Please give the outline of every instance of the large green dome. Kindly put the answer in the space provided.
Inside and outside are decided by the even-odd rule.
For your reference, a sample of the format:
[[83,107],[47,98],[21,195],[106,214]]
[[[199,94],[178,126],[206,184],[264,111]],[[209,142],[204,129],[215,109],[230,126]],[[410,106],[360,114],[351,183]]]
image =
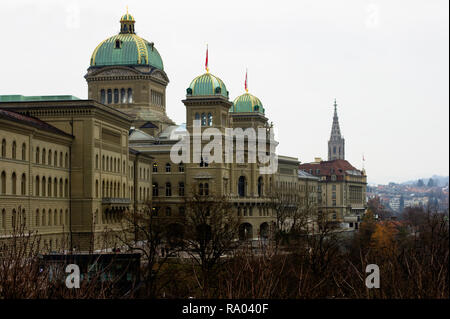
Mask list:
[[109,38],[101,42],[96,48],[91,56],[90,65],[92,67],[106,66],[125,65],[131,66],[144,65],[150,66],[158,69],[163,70],[163,63],[160,55],[153,44],[135,34],[134,29],[134,18],[128,13],[121,17],[121,29],[120,33]]
[[249,112],[256,112],[264,114],[265,112],[261,101],[256,97],[249,93],[244,93],[236,98],[233,103],[233,105],[230,109],[230,112],[234,113]]
[[215,76],[208,72],[195,78],[191,83],[187,91],[187,96],[207,96],[220,95],[224,97],[228,98],[228,92],[224,83],[221,79]]

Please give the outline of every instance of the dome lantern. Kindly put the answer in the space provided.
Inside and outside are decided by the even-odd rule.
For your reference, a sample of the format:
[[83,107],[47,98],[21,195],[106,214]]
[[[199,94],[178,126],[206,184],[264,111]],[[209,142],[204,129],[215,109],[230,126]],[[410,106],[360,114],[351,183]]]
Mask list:
[[121,17],[120,24],[121,22],[121,26],[120,33],[123,34],[133,34],[135,33],[135,29],[134,27],[135,21],[132,15],[128,13],[128,6],[127,8],[127,13]]

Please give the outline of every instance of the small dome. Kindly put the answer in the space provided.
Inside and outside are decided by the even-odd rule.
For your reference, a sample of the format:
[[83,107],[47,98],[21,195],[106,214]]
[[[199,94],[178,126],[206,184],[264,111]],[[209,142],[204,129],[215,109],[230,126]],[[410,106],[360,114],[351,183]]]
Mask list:
[[221,79],[215,76],[208,72],[195,78],[191,83],[187,91],[187,96],[209,96],[220,95],[228,99],[228,92],[224,83]]
[[263,114],[265,113],[262,103],[258,98],[249,93],[244,93],[236,98],[233,103],[233,105],[230,109],[230,112],[234,113],[249,112],[257,112]]
[[135,21],[133,16],[127,12],[126,14],[122,16],[120,21]]

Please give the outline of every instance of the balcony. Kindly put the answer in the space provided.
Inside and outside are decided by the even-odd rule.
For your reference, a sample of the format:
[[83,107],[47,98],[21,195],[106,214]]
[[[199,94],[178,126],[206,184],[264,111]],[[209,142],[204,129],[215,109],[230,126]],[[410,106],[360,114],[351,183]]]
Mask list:
[[115,198],[103,197],[102,200],[102,204],[105,205],[129,205],[131,201],[130,200],[129,198]]

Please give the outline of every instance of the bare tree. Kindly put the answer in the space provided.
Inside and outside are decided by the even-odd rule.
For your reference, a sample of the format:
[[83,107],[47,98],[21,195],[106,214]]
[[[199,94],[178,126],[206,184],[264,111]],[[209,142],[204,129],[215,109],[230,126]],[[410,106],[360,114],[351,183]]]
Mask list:
[[193,267],[198,285],[202,293],[202,297],[206,297],[213,274],[217,267],[224,261],[222,257],[233,252],[239,246],[238,236],[240,220],[236,213],[232,209],[232,204],[226,196],[200,195],[195,193],[187,200],[185,222],[185,248],[187,253],[200,269],[199,275]]

